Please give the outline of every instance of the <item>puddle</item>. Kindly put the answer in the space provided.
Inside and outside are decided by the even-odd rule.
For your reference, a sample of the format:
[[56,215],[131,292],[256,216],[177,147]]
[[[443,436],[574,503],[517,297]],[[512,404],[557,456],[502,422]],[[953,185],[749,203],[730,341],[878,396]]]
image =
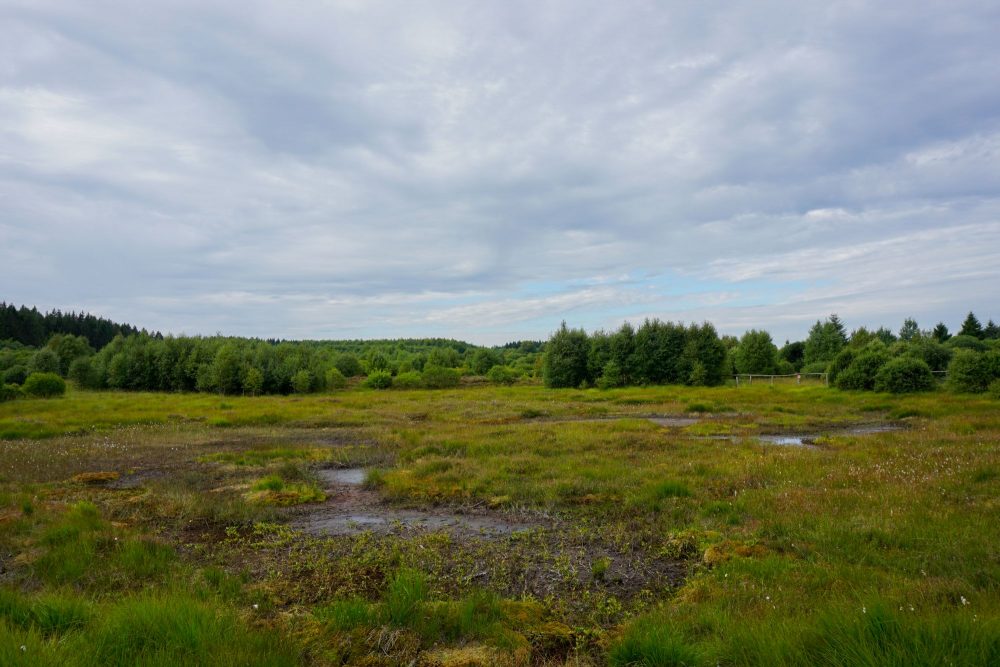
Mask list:
[[755,438],[763,443],[784,446],[794,446],[816,448],[815,441],[823,437],[830,437],[860,435],[867,435],[892,432],[902,430],[901,426],[893,424],[863,424],[831,431],[820,434],[790,434],[760,435]]
[[635,420],[645,420],[663,427],[686,427],[699,423],[701,419],[693,417],[636,415],[609,415],[597,417],[576,417],[541,419],[531,420],[540,423],[552,424],[573,423],[604,423],[628,419]]
[[813,449],[820,449],[815,443],[821,438],[828,437],[877,434],[904,430],[901,426],[893,424],[867,424],[834,430],[821,433],[801,434],[773,434],[741,436],[737,435],[716,435],[696,436],[700,440],[737,442],[743,440],[755,440],[761,443],[769,445],[801,447]]
[[655,424],[666,427],[687,427],[699,423],[700,419],[691,417],[647,417],[647,420]]
[[322,469],[317,472],[318,477],[329,485],[350,485],[359,486],[363,484],[366,478],[366,473],[364,469],[360,468],[345,468],[341,469]]
[[816,436],[798,436],[776,435],[763,435],[755,438],[764,443],[782,446],[801,446],[814,447],[813,442]]
[[330,499],[325,503],[294,519],[293,526],[315,535],[350,535],[368,531],[380,533],[397,533],[407,531],[447,531],[455,535],[470,537],[499,537],[539,527],[539,523],[511,519],[496,513],[460,513],[447,511],[394,508],[383,503],[377,493],[363,488],[367,473],[361,468],[328,469],[317,470],[317,475],[325,482]]
[[319,535],[348,535],[366,531],[383,533],[400,532],[407,530],[439,531],[444,530],[469,536],[498,537],[534,528],[535,524],[516,523],[489,516],[426,512],[418,510],[400,510],[383,507],[374,507],[368,512],[354,512],[344,513],[335,509],[331,510],[324,509],[297,522],[298,527],[307,532]]

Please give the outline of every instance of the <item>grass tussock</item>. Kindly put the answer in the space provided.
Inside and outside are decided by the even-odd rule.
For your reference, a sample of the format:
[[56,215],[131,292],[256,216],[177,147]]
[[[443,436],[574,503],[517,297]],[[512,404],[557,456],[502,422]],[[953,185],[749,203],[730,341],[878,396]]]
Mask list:
[[251,491],[246,497],[249,502],[264,505],[275,505],[284,506],[322,502],[326,499],[326,495],[316,484],[305,482],[289,482],[277,475],[270,475],[254,482]]

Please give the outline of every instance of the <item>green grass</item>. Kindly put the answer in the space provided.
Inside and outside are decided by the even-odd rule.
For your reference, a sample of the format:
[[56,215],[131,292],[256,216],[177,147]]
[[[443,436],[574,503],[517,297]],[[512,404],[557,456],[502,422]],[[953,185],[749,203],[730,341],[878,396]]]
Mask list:
[[[935,393],[905,396],[757,385],[738,389],[666,387],[553,391],[531,386],[466,388],[441,391],[347,391],[325,396],[245,398],[73,392],[58,401],[16,401],[0,409],[0,534],[6,579],[0,590],[0,664],[83,664],[182,663],[345,664],[382,660],[391,664],[452,659],[506,660],[511,664],[715,665],[990,664],[997,661],[1000,612],[1000,417],[995,399]],[[500,542],[404,531],[320,539],[297,534],[282,524],[285,505],[324,499],[311,468],[330,464],[366,467],[366,488],[384,502],[439,511],[522,515],[543,524],[538,530]],[[812,449],[761,444],[755,433],[829,434]],[[75,475],[112,470],[135,487],[74,483]],[[895,420],[904,430],[853,436],[847,426]],[[661,426],[646,417],[684,415],[700,420],[690,427]],[[677,588],[644,569],[675,563]]]
[[247,497],[250,502],[265,505],[279,505],[283,506],[322,502],[327,498],[324,492],[314,483],[304,482],[292,483],[287,481],[280,476],[272,474],[258,480],[251,485],[252,491]]

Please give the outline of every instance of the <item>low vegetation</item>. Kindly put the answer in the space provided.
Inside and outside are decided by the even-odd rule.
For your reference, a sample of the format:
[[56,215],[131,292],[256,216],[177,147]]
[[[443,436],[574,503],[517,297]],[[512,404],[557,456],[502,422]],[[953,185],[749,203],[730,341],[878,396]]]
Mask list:
[[[896,394],[831,390],[823,386],[679,387],[565,390],[491,384],[465,388],[374,392],[359,388],[312,396],[258,397],[70,391],[58,401],[24,398],[0,406],[0,547],[6,555],[0,595],[0,664],[221,664],[631,665],[994,664],[1000,657],[1000,527],[995,500],[1000,490],[1000,422],[995,398],[937,391]],[[362,524],[337,534],[304,532],[302,518],[334,510],[352,493],[365,493],[365,510],[404,518],[377,531]],[[368,471],[364,487],[329,486],[317,473],[346,466]],[[449,527],[471,519],[523,525],[517,533],[487,534]],[[775,446],[757,438],[773,434],[800,435],[809,446]],[[405,516],[453,518],[423,527]]]

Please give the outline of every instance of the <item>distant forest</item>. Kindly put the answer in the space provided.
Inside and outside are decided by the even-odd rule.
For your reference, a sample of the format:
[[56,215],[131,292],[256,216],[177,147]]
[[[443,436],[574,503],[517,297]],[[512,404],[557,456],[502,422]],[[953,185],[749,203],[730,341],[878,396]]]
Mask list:
[[90,346],[96,349],[102,348],[118,335],[128,336],[138,334],[139,330],[132,325],[116,323],[110,320],[89,314],[72,312],[66,313],[56,310],[43,314],[33,307],[29,309],[25,306],[18,307],[0,301],[0,341],[6,340],[15,341],[25,346],[38,347],[45,345],[54,334],[61,334],[84,337]]
[[79,388],[259,395],[320,392],[361,383],[373,388],[441,388],[457,386],[464,378],[501,384],[540,379],[549,387],[606,388],[640,385],[682,384],[711,386],[721,384],[738,374],[821,374],[830,385],[844,390],[921,391],[937,387],[946,376],[948,387],[961,392],[1000,392],[1000,328],[991,319],[984,326],[971,311],[953,336],[943,322],[926,331],[910,318],[898,330],[857,328],[849,333],[836,314],[814,324],[805,340],[776,345],[766,330],[748,330],[742,337],[720,336],[711,323],[689,324],[647,320],[637,327],[627,323],[614,332],[574,330],[563,323],[547,341],[518,341],[495,347],[483,347],[452,339],[309,341],[266,340],[234,337],[164,336],[88,314],[48,312],[0,303],[0,380],[5,398],[17,398],[33,374],[69,379]]
[[[49,373],[72,380],[78,388],[162,391],[196,391],[247,395],[305,393],[341,388],[357,377],[378,389],[390,386],[439,388],[458,385],[462,376],[481,376],[502,384],[540,375],[542,341],[520,341],[490,349],[451,339],[427,339],[308,341],[265,340],[234,337],[164,336],[87,314],[53,312],[42,315],[37,309],[3,304],[0,326],[0,380],[11,387],[21,387],[32,374]],[[5,395],[17,396],[12,388]]]

